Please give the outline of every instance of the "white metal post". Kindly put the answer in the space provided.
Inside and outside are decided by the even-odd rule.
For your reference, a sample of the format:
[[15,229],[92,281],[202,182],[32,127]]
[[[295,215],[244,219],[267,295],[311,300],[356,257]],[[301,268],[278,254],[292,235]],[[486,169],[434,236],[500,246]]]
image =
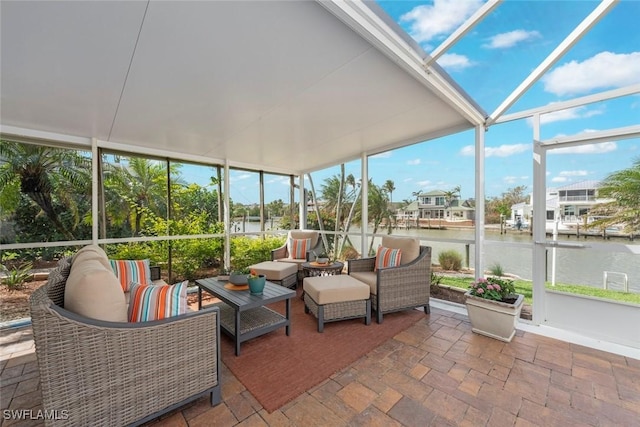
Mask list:
[[230,214],[230,195],[229,162],[227,158],[224,165],[224,175],[223,179],[224,189],[224,195],[223,199],[224,207],[224,217],[225,239],[224,264],[227,271],[230,269],[230,235],[231,231]]
[[476,126],[475,139],[475,196],[476,204],[475,208],[476,214],[475,239],[475,278],[477,279],[484,276],[484,266],[485,214],[485,129],[482,125]]
[[361,257],[368,257],[368,240],[367,236],[368,230],[368,157],[366,153],[362,153],[361,160],[361,182],[362,187],[361,192],[362,208],[361,243]]
[[532,261],[533,271],[532,277],[533,281],[533,296],[532,319],[533,323],[537,325],[544,322],[546,317],[545,302],[545,275],[546,253],[545,241],[546,237],[546,183],[545,179],[546,167],[546,151],[540,142],[540,114],[536,114],[532,117],[533,121],[533,217],[532,225],[533,227],[533,257]]
[[98,200],[99,188],[98,184],[99,162],[100,161],[98,147],[96,138],[91,138],[92,162],[92,197],[91,195],[92,203],[92,242],[94,245],[98,243],[99,235],[99,205]]
[[[300,199],[299,208],[299,223],[298,228],[302,229],[306,228],[307,220],[307,201],[305,195],[305,189],[304,174],[299,174],[299,201]],[[314,204],[315,202],[315,194],[314,196]]]

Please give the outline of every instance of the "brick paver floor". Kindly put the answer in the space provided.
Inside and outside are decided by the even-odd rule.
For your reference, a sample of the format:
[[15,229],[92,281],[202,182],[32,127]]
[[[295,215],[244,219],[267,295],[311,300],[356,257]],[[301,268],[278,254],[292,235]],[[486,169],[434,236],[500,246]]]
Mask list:
[[[521,331],[510,344],[473,334],[466,316],[432,307],[431,314],[341,371],[273,413],[267,413],[225,366],[222,370],[222,404],[212,408],[205,397],[149,424],[155,427],[197,426],[518,426],[640,426],[640,360],[589,348]],[[38,373],[30,327],[2,330],[0,334],[1,409],[41,409]],[[3,420],[1,425],[40,425],[33,421]]]

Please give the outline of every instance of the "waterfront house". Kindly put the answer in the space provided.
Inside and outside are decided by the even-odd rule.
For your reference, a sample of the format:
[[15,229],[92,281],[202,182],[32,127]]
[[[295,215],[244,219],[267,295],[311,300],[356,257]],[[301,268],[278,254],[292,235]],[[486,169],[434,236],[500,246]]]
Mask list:
[[[593,180],[586,180],[560,187],[548,189],[546,197],[546,231],[551,231],[556,220],[560,229],[569,230],[574,230],[578,227],[586,225],[596,220],[589,212],[598,204],[610,202],[612,200],[599,197],[598,193],[599,181]],[[511,207],[511,216],[507,224],[514,227],[519,218],[523,224],[528,225],[533,213],[532,197],[531,194],[528,201],[516,204]]]

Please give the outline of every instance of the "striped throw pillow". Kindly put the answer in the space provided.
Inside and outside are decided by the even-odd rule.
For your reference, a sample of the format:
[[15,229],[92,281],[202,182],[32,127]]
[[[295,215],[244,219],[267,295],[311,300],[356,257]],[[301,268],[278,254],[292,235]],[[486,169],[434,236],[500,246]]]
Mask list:
[[130,299],[128,311],[128,318],[129,322],[142,322],[163,319],[183,314],[187,312],[187,292],[188,280],[172,285],[143,285],[135,283],[131,283]]
[[377,271],[378,268],[392,267],[400,265],[401,255],[401,249],[395,249],[379,246],[377,251],[374,271]]
[[288,246],[289,256],[294,259],[306,259],[306,254],[311,248],[311,238],[303,239],[296,239],[290,238]]
[[129,292],[131,283],[147,284],[152,285],[150,267],[150,262],[147,258],[143,260],[109,260],[109,261],[114,272],[119,281],[124,292]]

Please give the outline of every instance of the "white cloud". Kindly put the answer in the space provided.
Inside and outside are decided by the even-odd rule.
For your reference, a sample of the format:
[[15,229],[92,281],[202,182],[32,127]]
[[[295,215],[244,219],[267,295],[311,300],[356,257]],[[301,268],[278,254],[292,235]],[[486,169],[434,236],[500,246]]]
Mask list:
[[558,183],[562,183],[567,181],[567,178],[565,177],[555,177],[550,181]]
[[[540,124],[546,124],[561,121],[589,118],[595,116],[600,115],[604,113],[602,109],[590,109],[586,107],[577,107],[558,111],[551,113],[540,115]],[[526,120],[529,126],[532,126],[533,120],[532,118],[527,118]]]
[[574,177],[578,176],[579,177],[588,175],[588,172],[584,170],[576,170],[574,171],[562,171],[558,174],[561,176],[568,177]]
[[[498,147],[485,147],[485,157],[506,157],[530,150],[532,149],[530,144],[504,144]],[[475,155],[475,148],[472,144],[464,147],[460,151],[460,155],[465,156],[471,156]]]
[[540,33],[536,31],[515,30],[510,32],[498,34],[490,38],[490,42],[482,46],[492,49],[499,49],[512,47],[521,42],[539,38],[541,37]]
[[418,181],[417,184],[420,188],[427,187],[431,185],[432,184],[431,181],[427,180],[423,181]]
[[419,43],[427,42],[438,36],[447,36],[451,33],[477,10],[482,6],[483,2],[480,0],[434,0],[433,5],[420,5],[400,17],[401,22],[408,22],[410,26],[409,33]]
[[475,147],[472,145],[467,145],[461,149],[459,154],[463,156],[474,156],[475,154]]
[[418,159],[408,160],[407,163],[409,165],[418,165],[422,162],[421,161],[418,157]]
[[605,51],[598,54],[581,62],[571,61],[557,67],[542,78],[545,91],[561,96],[587,93],[596,89],[603,89],[628,86],[640,82],[640,52],[634,52],[627,54],[618,54]]
[[379,153],[371,156],[370,158],[390,158],[392,155],[392,151],[387,151],[385,152]]
[[471,61],[470,61],[468,57],[462,55],[456,54],[444,54],[437,60],[438,64],[449,71],[459,71],[470,67],[475,64]]
[[549,150],[549,154],[598,154],[610,152],[617,150],[617,143],[610,141],[601,143],[571,147],[567,147]]
[[485,157],[508,157],[512,155],[527,151],[532,149],[531,144],[514,144],[510,145],[504,144],[498,147],[485,147]]
[[505,176],[504,178],[503,176],[503,181],[507,184],[515,184],[526,180],[530,177],[526,176]]
[[273,184],[278,183],[282,184],[289,185],[289,177],[283,176],[279,176],[281,177],[274,177],[270,179],[266,180],[265,179],[265,184]]
[[402,181],[405,182],[409,182],[413,181],[413,178],[406,178]]
[[253,175],[249,174],[242,174],[240,175],[232,176],[230,177],[230,181],[239,181],[247,179],[251,177]]

